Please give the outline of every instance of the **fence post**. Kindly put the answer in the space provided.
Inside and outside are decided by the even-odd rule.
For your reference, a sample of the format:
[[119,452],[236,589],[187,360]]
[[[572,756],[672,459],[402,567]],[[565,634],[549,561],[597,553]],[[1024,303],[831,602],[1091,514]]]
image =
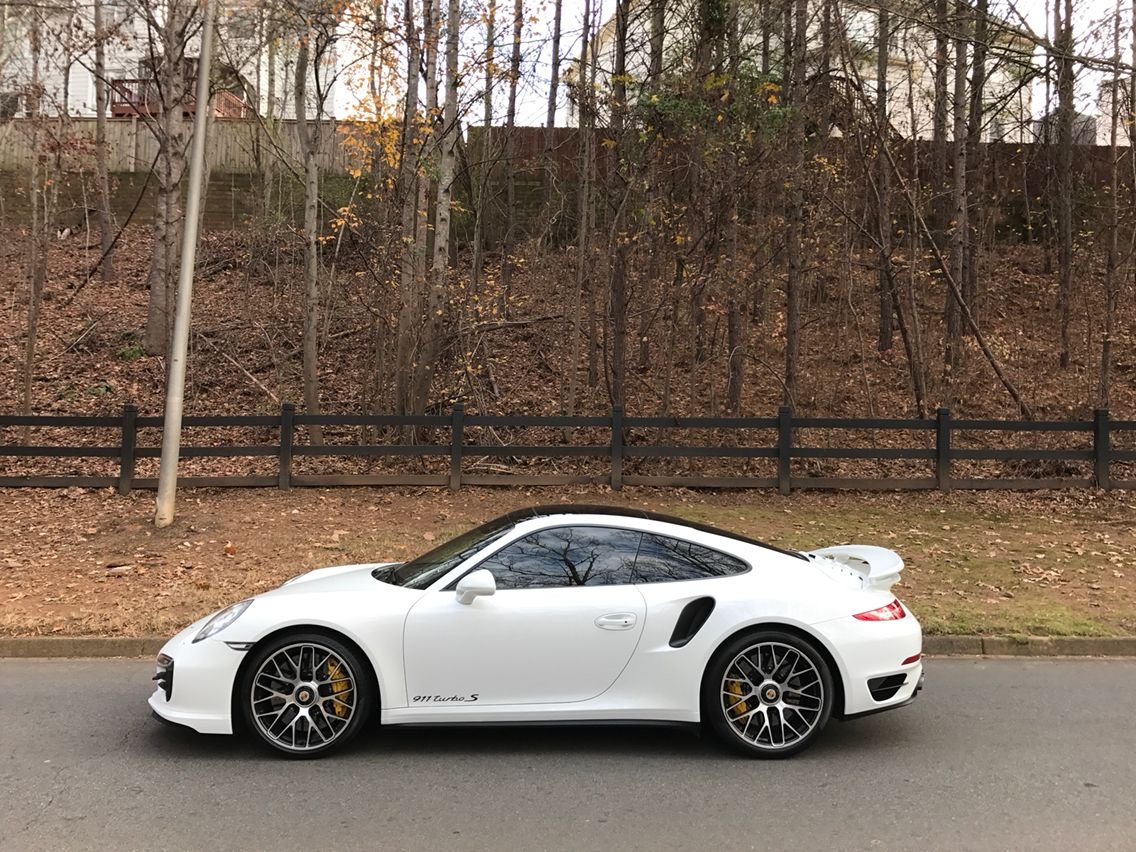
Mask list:
[[938,409],[936,424],[936,478],[938,489],[948,493],[951,489],[951,435],[950,410],[944,407]]
[[449,487],[451,491],[456,492],[460,489],[461,479],[462,450],[464,438],[464,404],[456,401],[452,409],[451,432],[451,448]]
[[122,418],[120,456],[120,468],[118,486],[118,493],[124,497],[131,492],[132,482],[134,476],[135,462],[137,419],[138,408],[133,402],[123,405]]
[[622,489],[623,435],[623,408],[620,404],[612,407],[611,426],[611,488],[617,491]]
[[1110,465],[1111,457],[1109,412],[1107,408],[1095,409],[1094,416],[1094,427],[1093,431],[1095,482],[1097,487],[1106,490],[1110,490]]
[[783,405],[778,408],[778,483],[779,491],[782,496],[789,496],[791,489],[791,465],[792,431],[791,425],[792,417],[792,407]]
[[291,490],[291,469],[294,439],[294,427],[295,405],[289,402],[285,402],[281,405],[278,489],[283,490]]

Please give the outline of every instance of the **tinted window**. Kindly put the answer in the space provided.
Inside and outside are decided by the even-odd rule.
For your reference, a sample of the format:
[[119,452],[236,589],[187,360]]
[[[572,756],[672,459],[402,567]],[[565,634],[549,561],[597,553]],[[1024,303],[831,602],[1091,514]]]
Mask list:
[[741,560],[697,544],[652,534],[643,534],[635,566],[636,582],[647,583],[702,579],[740,574],[748,570],[748,565]]
[[547,529],[532,534],[510,544],[477,566],[492,571],[498,589],[513,589],[627,584],[633,582],[633,567],[641,536],[638,532],[608,528],[579,526]]
[[489,522],[444,543],[413,560],[400,565],[376,570],[373,575],[381,581],[416,589],[424,589],[478,551],[511,530],[516,523],[507,516]]

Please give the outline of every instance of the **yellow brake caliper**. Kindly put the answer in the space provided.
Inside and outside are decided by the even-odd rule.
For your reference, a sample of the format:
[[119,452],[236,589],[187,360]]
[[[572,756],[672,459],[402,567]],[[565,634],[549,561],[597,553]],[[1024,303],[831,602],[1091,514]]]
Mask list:
[[341,718],[347,715],[351,698],[351,689],[350,680],[344,675],[342,667],[339,662],[329,663],[327,676],[331,684],[332,695],[340,700],[332,702],[333,712]]
[[[740,698],[745,694],[741,681],[731,680],[727,682],[727,691],[731,694]],[[747,712],[748,706],[747,702],[743,701],[731,708],[730,712],[736,717],[740,716]]]

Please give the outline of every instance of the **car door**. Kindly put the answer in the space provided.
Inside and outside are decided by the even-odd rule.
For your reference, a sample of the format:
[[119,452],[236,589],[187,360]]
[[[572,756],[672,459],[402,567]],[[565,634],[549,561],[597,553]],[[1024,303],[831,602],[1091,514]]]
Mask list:
[[490,570],[498,588],[493,595],[478,597],[470,605],[459,603],[452,586],[428,593],[408,612],[405,628],[404,653],[408,700],[412,706],[468,706],[543,704],[586,701],[601,694],[614,683],[634,653],[645,620],[645,603],[642,594],[630,582],[641,533],[609,527],[576,525],[548,528],[523,536],[471,568]]

